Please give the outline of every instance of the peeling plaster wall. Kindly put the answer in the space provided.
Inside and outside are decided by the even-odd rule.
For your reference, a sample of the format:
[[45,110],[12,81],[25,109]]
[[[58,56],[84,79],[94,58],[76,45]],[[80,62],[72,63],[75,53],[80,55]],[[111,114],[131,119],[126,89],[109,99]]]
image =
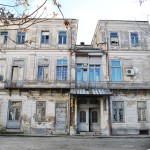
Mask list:
[[[146,95],[141,93],[137,94],[133,94],[135,93],[133,92],[126,94],[124,94],[120,92],[119,94],[115,96],[111,96],[110,98],[111,104],[111,118],[112,134],[139,134],[140,131],[138,130],[150,130],[150,93],[149,93]],[[124,103],[124,122],[120,123],[114,123],[112,117],[112,101],[123,101]],[[137,101],[146,101],[147,105],[147,109],[146,113],[147,117],[147,121],[139,122],[138,121],[137,105]]]
[[[68,111],[69,95],[62,95],[59,93],[56,95],[50,95],[45,94],[41,95],[38,95],[39,91],[36,91],[37,93],[34,92],[33,96],[28,93],[22,92],[20,97],[16,90],[15,93],[14,91],[10,97],[8,94],[9,93],[1,94],[0,99],[1,99],[0,108],[0,130],[2,130],[6,128],[7,121],[8,105],[9,101],[20,101],[22,102],[21,111],[21,120],[20,118],[21,127],[20,129],[26,133],[35,134],[52,134],[52,132],[57,132],[55,128],[56,118],[56,112],[55,110],[57,101],[58,102],[65,102],[67,105],[66,110],[67,108],[66,114],[67,112],[66,116],[69,116]],[[37,122],[36,119],[36,102],[39,101],[45,101],[46,103],[46,108],[45,121],[43,122]],[[68,120],[66,117],[66,128],[64,132],[68,132]]]

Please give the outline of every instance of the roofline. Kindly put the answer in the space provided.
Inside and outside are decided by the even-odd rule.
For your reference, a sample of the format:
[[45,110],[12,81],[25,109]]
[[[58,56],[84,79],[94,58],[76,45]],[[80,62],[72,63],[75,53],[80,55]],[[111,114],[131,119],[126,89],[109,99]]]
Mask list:
[[129,22],[149,22],[145,20],[146,21],[142,20],[141,21],[139,20],[109,20],[105,19],[107,20],[97,20],[100,21],[116,21]]

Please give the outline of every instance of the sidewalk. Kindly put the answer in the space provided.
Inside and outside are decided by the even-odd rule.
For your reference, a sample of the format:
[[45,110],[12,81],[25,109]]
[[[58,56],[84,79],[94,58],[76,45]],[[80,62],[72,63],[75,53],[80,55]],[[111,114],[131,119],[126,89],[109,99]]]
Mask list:
[[16,137],[14,136],[19,137],[62,137],[77,138],[150,138],[150,135],[112,135],[108,136],[102,135],[79,135],[81,134],[71,135],[58,134],[44,135],[39,134],[41,135],[34,134],[36,135],[32,134],[0,134],[0,136],[5,136],[10,137],[8,136],[12,137],[12,136]]

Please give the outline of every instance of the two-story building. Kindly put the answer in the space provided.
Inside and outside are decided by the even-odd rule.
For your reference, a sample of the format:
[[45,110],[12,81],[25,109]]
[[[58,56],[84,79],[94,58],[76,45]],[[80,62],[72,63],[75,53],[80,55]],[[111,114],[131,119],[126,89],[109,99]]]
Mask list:
[[109,108],[110,118],[110,130],[112,134],[150,134],[150,75],[149,77],[150,71],[150,27],[148,21],[135,21],[103,20],[99,20],[96,27],[94,35],[92,41],[92,47],[98,48],[106,54],[106,66],[108,66],[106,72],[107,72],[106,77],[108,80],[108,88],[114,94],[110,96],[110,104]]
[[78,20],[74,19],[68,19],[70,24],[67,29],[65,25],[63,19],[52,19],[45,22],[39,21],[39,23],[31,25],[26,32],[21,31],[17,30],[11,30],[12,27],[3,26],[3,29],[0,28],[0,130],[9,132],[10,129],[16,129],[21,132],[33,134],[44,134],[65,133],[69,133],[70,119],[70,112],[69,114],[70,106],[70,92],[71,80],[73,80],[71,77],[71,52],[74,48],[76,43],[77,32],[78,26]]

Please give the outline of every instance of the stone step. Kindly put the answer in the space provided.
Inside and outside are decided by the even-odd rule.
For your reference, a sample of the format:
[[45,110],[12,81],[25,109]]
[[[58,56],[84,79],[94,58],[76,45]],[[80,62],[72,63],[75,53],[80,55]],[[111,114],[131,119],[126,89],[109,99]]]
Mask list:
[[24,132],[19,129],[8,129],[1,131],[0,135],[1,134],[23,134]]
[[100,132],[81,132],[78,134],[83,135],[102,135],[102,133]]

